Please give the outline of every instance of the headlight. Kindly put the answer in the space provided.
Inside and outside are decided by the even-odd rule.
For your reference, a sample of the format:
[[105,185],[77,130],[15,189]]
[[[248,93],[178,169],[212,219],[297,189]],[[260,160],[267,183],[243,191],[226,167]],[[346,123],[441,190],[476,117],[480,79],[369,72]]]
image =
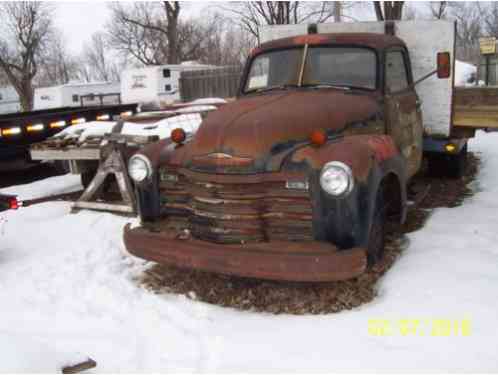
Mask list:
[[143,155],[138,154],[131,157],[128,163],[128,171],[131,178],[136,182],[140,182],[151,176],[152,172],[152,168],[149,159]]
[[322,189],[329,194],[335,196],[339,196],[349,194],[352,190],[354,186],[354,180],[351,169],[344,163],[336,161],[325,164],[320,175],[320,184]]

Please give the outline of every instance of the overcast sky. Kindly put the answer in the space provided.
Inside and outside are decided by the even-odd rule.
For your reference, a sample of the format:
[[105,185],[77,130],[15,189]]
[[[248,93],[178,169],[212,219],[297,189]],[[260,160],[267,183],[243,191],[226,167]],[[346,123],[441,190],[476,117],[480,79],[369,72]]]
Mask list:
[[[79,54],[82,50],[84,43],[89,41],[93,33],[99,31],[104,31],[104,27],[110,16],[110,12],[108,8],[109,1],[63,1],[55,3],[57,12],[55,20],[58,29],[62,31],[72,53]],[[205,7],[213,3],[198,1],[187,4],[183,4],[182,12],[184,16],[198,16]]]
[[[71,52],[76,55],[81,53],[84,43],[89,41],[93,33],[99,31],[104,31],[105,25],[111,16],[108,7],[109,2],[105,1],[63,1],[61,2],[56,2],[56,7],[57,13],[55,21],[56,25],[63,33]],[[197,17],[202,15],[207,9],[215,7],[219,10],[217,6],[222,2],[194,1],[196,2],[182,3],[182,17]],[[375,16],[370,1],[359,8],[355,7],[355,13],[363,20],[374,20]],[[426,4],[410,2],[409,6],[417,8],[420,12],[428,6]]]

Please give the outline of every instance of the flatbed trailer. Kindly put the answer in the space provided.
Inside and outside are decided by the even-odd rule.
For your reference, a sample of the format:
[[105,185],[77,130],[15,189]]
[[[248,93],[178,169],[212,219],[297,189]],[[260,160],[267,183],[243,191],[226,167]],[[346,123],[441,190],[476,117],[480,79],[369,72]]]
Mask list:
[[115,119],[125,115],[131,115],[137,113],[138,108],[138,104],[121,104],[117,105],[109,105],[75,108],[68,107],[52,109],[0,115],[0,169],[17,169],[29,164],[33,161],[30,156],[29,150],[29,146],[35,143],[41,142],[69,126],[92,121]]
[[[142,147],[159,140],[159,135],[122,134],[124,121],[128,124],[136,124],[137,128],[152,127],[159,121],[183,115],[197,115],[201,118],[222,105],[221,103],[208,105],[200,104],[184,103],[170,106],[161,111],[144,112],[134,115],[124,116],[121,121],[117,121],[110,132],[105,134],[87,136],[80,140],[78,135],[65,136],[57,135],[30,146],[30,157],[34,160],[49,160],[68,163],[70,172],[74,174],[80,174],[82,184],[85,190],[79,199],[73,203],[73,209],[88,209],[112,211],[123,213],[135,213],[135,204],[132,186],[129,180],[126,165],[130,156]],[[110,187],[105,180],[109,174],[114,174],[122,199],[119,203],[107,201],[104,193]]]

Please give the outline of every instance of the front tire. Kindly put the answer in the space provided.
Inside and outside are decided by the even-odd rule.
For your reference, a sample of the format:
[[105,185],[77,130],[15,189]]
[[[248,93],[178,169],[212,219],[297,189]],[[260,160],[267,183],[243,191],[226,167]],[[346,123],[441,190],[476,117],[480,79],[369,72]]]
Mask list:
[[65,160],[56,160],[53,162],[53,166],[55,170],[58,175],[62,175],[70,173],[70,169],[69,162]]
[[381,260],[384,252],[386,229],[386,208],[384,196],[384,191],[382,187],[379,187],[376,197],[373,217],[369,235],[369,239],[367,249],[367,257],[368,265],[372,266]]

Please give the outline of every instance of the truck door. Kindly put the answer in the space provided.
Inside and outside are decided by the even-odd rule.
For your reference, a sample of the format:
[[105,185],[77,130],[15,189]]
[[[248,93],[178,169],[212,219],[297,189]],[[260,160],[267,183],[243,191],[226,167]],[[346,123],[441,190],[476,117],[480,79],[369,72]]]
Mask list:
[[412,82],[411,73],[409,69],[409,60],[406,51],[402,48],[387,50],[385,57],[385,97],[387,128],[387,133],[392,136],[400,151],[406,157],[408,164],[408,177],[413,176],[420,168],[422,157],[422,137],[423,133],[422,118],[419,99],[413,87],[408,87]]

